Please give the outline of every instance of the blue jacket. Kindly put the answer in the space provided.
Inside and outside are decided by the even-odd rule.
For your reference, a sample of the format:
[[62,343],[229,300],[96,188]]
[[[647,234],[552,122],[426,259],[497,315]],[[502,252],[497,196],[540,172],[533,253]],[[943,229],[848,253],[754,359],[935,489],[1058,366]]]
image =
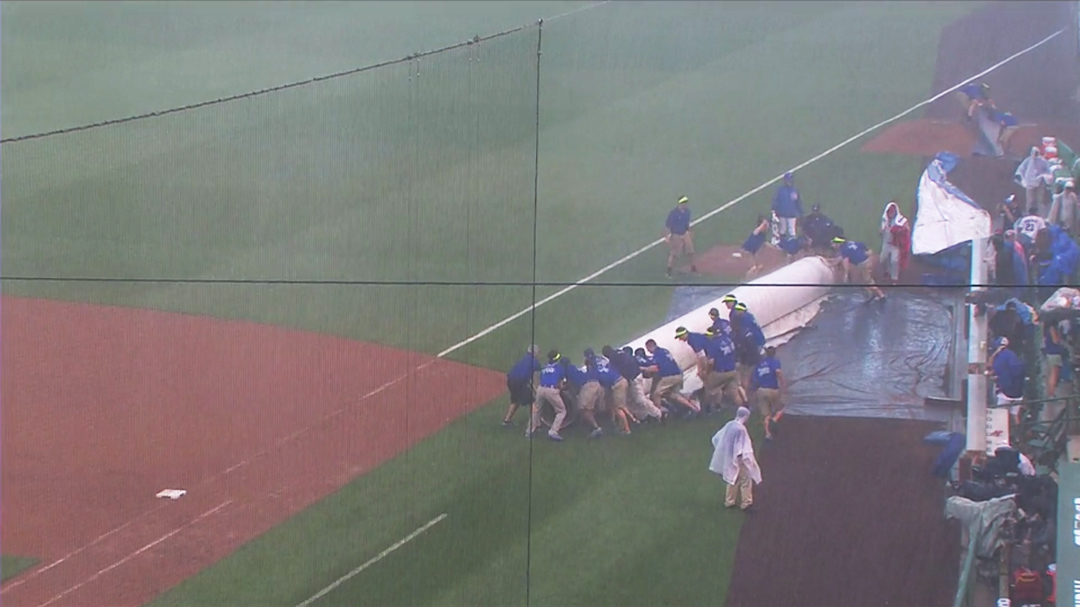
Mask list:
[[785,218],[794,218],[803,216],[803,212],[800,195],[794,186],[782,185],[775,192],[772,203],[772,209],[778,217]]

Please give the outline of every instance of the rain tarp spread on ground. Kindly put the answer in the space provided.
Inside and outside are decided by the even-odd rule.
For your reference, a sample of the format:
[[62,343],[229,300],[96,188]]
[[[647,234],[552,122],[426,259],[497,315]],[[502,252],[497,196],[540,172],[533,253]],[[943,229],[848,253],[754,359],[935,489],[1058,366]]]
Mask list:
[[[839,291],[828,299],[807,327],[777,351],[790,386],[787,413],[800,415],[890,418],[947,421],[948,411],[924,406],[925,397],[946,397],[946,377],[956,338],[952,304],[955,297],[942,293],[892,292],[887,301],[868,303],[863,292]],[[671,320],[722,295],[724,290],[697,287],[678,289],[668,316]]]

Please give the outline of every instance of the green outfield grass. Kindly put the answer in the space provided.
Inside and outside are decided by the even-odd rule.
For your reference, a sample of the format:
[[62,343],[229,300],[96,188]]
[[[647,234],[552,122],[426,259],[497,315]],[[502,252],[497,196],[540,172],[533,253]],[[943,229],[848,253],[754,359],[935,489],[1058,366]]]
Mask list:
[[[590,442],[577,433],[559,446],[537,438],[531,447],[518,430],[493,429],[489,412],[481,411],[460,419],[436,436],[240,549],[235,555],[162,596],[152,606],[249,605],[293,607],[444,512],[446,519],[320,599],[315,605],[538,605],[566,607],[572,605],[711,604],[724,596],[742,514],[722,509],[722,483],[707,471],[711,435],[729,416],[644,428],[628,439],[613,436]],[[753,425],[754,440],[762,438]]]
[[[526,284],[533,280],[570,283],[656,239],[673,200],[686,193],[699,216],[928,96],[940,29],[976,3],[804,3],[610,5],[544,25],[536,259],[533,264],[533,207],[536,29],[420,61],[419,73],[404,65],[262,98],[97,131],[4,146],[3,260],[5,276],[298,280],[340,281],[334,284],[233,284],[3,281],[4,294],[78,300],[253,320],[437,353],[560,289]],[[724,596],[741,518],[719,508],[721,486],[706,472],[709,442],[721,419],[646,429],[628,440],[528,442],[496,426],[504,401],[484,407],[270,532],[161,598],[155,605],[296,605],[442,512],[446,520],[331,593],[316,605],[714,604]],[[663,277],[665,251],[658,247],[452,354],[451,358],[502,370],[529,342],[579,353],[585,347],[623,343],[662,323],[673,288]],[[877,223],[885,200],[912,201],[920,169],[919,159],[859,154],[860,140],[798,173],[806,204],[818,202],[853,235],[876,247]],[[772,196],[771,187],[697,227],[698,247],[741,242]],[[525,282],[520,286],[415,285],[432,280]],[[222,48],[217,37],[190,56]]]
[[2,555],[0,558],[0,581],[6,581],[17,576],[22,572],[36,565],[39,561],[38,559],[25,557]]

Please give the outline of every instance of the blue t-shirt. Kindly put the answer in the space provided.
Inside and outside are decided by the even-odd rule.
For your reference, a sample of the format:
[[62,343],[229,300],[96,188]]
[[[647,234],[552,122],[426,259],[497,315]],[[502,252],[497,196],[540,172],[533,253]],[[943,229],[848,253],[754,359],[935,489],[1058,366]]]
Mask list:
[[1023,363],[1017,354],[1010,349],[1006,348],[995,357],[992,367],[999,390],[1009,398],[1019,398],[1023,396],[1025,381],[1025,369]]
[[721,334],[712,338],[709,342],[709,346],[707,352],[708,358],[713,359],[713,367],[715,371],[720,373],[729,372],[736,370],[736,351],[734,343],[731,338],[723,334]]
[[649,367],[654,365],[655,363],[652,357],[647,355],[635,356],[635,360],[639,363],[639,367]]
[[756,367],[751,378],[751,387],[778,390],[779,388],[779,380],[777,373],[781,368],[780,362],[775,358],[769,357],[765,357]]
[[747,237],[742,246],[742,249],[752,254],[756,254],[765,243],[766,236],[764,232],[759,232],[755,230]]
[[743,312],[738,321],[738,335],[740,342],[750,346],[759,347],[764,346],[766,340],[762,330],[756,321],[756,319],[750,312]]
[[854,265],[858,265],[864,262],[868,259],[868,253],[866,245],[864,243],[853,241],[845,241],[840,248],[840,255]]
[[682,370],[669,351],[665,348],[657,347],[652,354],[653,362],[658,367],[659,377],[665,377],[674,376],[683,374]]
[[733,332],[730,320],[719,317],[714,320],[711,327],[715,332],[731,337]]
[[541,370],[540,377],[540,387],[553,388],[558,388],[560,383],[565,377],[564,365],[561,362],[557,361],[546,364]]
[[523,381],[529,379],[533,373],[541,370],[541,365],[534,355],[527,354],[516,363],[507,374],[508,381]]
[[695,353],[699,353],[703,352],[710,338],[706,335],[702,333],[691,332],[688,333],[686,343],[693,349]]
[[568,380],[579,387],[583,386],[591,381],[598,381],[598,379],[590,376],[587,372],[583,372],[579,367],[567,363],[565,366],[565,373]]
[[691,220],[691,213],[689,207],[681,211],[679,207],[675,207],[669,214],[667,218],[666,226],[671,233],[675,235],[682,235],[688,232]]
[[608,360],[604,358],[597,357],[595,360],[596,376],[603,387],[610,388],[614,386],[619,380],[623,379],[621,374],[611,366]]

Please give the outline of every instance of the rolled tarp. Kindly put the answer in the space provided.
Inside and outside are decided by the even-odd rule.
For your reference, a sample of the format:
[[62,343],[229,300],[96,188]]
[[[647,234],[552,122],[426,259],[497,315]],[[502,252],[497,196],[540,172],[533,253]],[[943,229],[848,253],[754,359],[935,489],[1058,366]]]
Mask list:
[[[745,303],[760,325],[768,343],[775,344],[784,341],[811,321],[824,298],[837,281],[836,269],[823,258],[815,256],[801,259],[734,289],[728,293],[735,296],[739,302]],[[722,304],[722,296],[641,336],[625,345],[634,349],[643,348],[649,339],[655,340],[659,346],[668,349],[684,371],[684,392],[692,392],[700,388],[701,383],[695,371],[696,356],[690,346],[674,337],[675,329],[682,326],[693,332],[705,332],[712,323],[708,310],[715,307],[723,318],[729,317],[727,307]]]

